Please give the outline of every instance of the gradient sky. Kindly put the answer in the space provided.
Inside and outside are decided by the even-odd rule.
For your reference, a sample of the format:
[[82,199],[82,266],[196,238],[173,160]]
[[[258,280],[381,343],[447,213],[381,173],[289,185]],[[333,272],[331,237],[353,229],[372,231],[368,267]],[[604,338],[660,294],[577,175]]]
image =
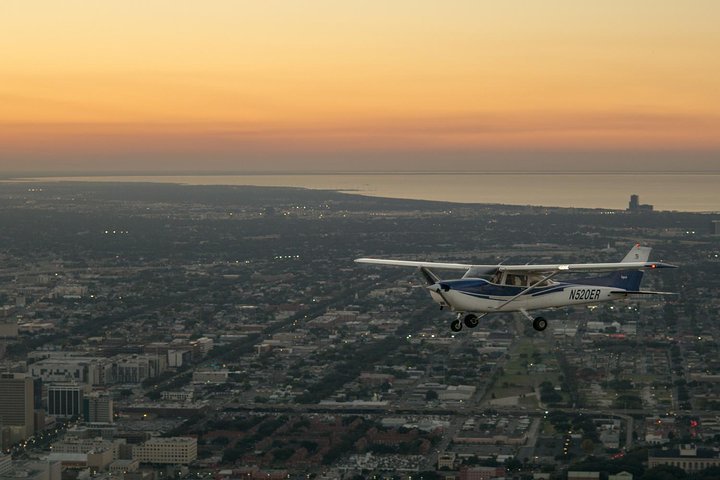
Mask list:
[[106,0],[0,1],[0,173],[27,171],[198,171],[418,170],[607,169],[720,169],[720,1],[606,0],[597,3],[572,0],[515,1],[233,0]]

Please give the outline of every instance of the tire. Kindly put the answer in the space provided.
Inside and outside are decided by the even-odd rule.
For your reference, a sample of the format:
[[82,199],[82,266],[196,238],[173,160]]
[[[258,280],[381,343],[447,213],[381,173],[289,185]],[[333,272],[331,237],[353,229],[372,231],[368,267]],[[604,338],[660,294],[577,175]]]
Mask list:
[[543,317],[536,317],[533,322],[533,328],[537,331],[544,331],[547,327],[547,320]]
[[473,314],[468,314],[464,317],[463,322],[464,320],[464,325],[469,328],[474,328],[478,326],[479,322],[479,320],[477,316]]
[[451,331],[456,332],[456,333],[461,331],[462,329],[462,322],[458,319],[455,320],[450,323],[450,327]]

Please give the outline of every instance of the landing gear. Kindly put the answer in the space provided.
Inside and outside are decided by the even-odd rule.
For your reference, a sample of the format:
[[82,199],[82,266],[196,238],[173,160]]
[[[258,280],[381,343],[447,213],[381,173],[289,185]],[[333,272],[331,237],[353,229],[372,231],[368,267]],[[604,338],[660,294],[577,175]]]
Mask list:
[[479,319],[477,315],[472,314],[468,314],[464,317],[463,321],[466,327],[471,328],[475,328],[479,323]]
[[450,323],[450,327],[451,331],[456,333],[461,331],[464,325],[468,328],[474,328],[478,326],[480,317],[478,315],[471,313],[464,315],[464,317],[462,313],[458,313],[456,319]]
[[540,316],[533,318],[525,309],[519,310],[526,318],[532,322],[533,328],[537,331],[544,331],[547,327],[548,322],[545,318]]
[[533,328],[537,331],[544,331],[547,327],[547,320],[543,317],[536,317],[533,321]]

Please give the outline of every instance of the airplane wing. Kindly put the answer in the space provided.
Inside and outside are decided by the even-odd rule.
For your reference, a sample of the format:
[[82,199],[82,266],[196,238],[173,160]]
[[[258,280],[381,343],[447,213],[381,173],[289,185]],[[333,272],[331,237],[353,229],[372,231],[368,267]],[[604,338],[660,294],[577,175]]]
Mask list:
[[[416,267],[435,268],[444,269],[467,270],[473,267],[477,267],[477,266],[469,264],[435,262],[415,261],[394,260],[370,258],[357,258],[354,262],[360,263],[386,265]],[[485,266],[489,268],[498,268],[494,265],[492,266]]]
[[550,264],[528,265],[499,265],[497,270],[518,273],[543,273],[556,272],[560,273],[567,272],[571,273],[580,272],[603,272],[642,269],[673,268],[677,268],[676,266],[660,262],[617,262],[613,263],[596,263],[574,264]]
[[565,264],[512,265],[480,265],[453,263],[396,260],[369,258],[359,258],[354,261],[360,263],[399,266],[463,270],[492,271],[504,271],[516,273],[546,273],[602,272],[641,269],[676,268],[676,266],[660,262],[625,262],[603,263]]

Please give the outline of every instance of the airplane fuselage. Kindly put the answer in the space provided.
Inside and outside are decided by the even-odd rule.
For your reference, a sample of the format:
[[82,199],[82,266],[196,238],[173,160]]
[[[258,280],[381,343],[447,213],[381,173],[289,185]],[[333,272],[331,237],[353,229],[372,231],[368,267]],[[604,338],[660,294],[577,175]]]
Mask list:
[[508,304],[503,305],[526,289],[527,287],[494,284],[484,279],[467,279],[446,280],[428,287],[432,298],[441,305],[449,307],[454,311],[479,313],[500,312],[507,312],[551,308],[573,305],[592,304],[600,302],[616,300],[626,296],[619,288],[613,287],[575,283],[555,282],[545,286],[532,288]]

